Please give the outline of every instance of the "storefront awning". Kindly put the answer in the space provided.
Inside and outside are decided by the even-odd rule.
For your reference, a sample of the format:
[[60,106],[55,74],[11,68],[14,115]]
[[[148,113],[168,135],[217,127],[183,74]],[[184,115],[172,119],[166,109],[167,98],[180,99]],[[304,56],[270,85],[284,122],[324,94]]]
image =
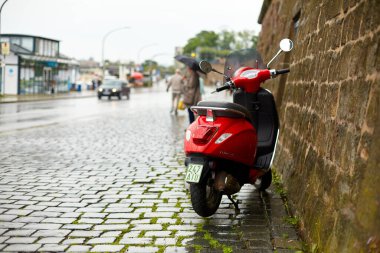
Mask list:
[[40,56],[33,55],[17,54],[23,59],[35,61],[37,61],[52,62],[65,64],[72,65],[79,65],[79,62],[73,59],[63,58],[56,58],[52,57]]

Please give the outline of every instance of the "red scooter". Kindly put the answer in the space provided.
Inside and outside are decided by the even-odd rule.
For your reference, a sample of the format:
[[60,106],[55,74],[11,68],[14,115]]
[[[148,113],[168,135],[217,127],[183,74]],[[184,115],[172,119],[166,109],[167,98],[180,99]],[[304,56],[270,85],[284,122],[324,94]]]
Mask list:
[[282,51],[289,52],[293,47],[293,42],[288,39],[283,39],[280,44],[280,49],[265,68],[260,56],[254,49],[238,51],[227,57],[224,74],[212,68],[211,64],[205,61],[200,62],[200,67],[203,72],[208,73],[212,71],[224,75],[224,85],[214,91],[218,92],[229,89],[233,91],[233,103],[202,101],[190,108],[198,117],[186,130],[184,145],[186,156],[185,164],[187,168],[185,180],[190,184],[191,201],[193,208],[198,215],[205,217],[213,215],[219,207],[223,195],[227,195],[238,211],[238,205],[230,196],[239,192],[242,186],[247,183],[255,185],[258,190],[263,191],[270,186],[272,179],[271,165],[273,160],[278,137],[279,125],[278,116],[273,95],[267,90],[260,87],[263,82],[278,75],[288,73],[289,69],[276,70],[269,69],[269,65]]

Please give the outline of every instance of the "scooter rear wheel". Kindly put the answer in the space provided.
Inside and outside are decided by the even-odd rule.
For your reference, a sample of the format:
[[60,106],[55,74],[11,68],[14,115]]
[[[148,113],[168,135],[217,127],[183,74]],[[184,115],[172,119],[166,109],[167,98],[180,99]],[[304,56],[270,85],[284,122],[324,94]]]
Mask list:
[[263,191],[267,189],[271,184],[272,180],[272,171],[270,170],[268,170],[261,178],[257,179],[254,185],[259,191]]
[[209,180],[203,180],[205,181],[195,184],[190,184],[191,201],[193,208],[197,214],[203,217],[208,217],[214,214],[218,208],[220,204],[222,197],[222,193],[216,190],[213,186],[209,186],[207,182]]

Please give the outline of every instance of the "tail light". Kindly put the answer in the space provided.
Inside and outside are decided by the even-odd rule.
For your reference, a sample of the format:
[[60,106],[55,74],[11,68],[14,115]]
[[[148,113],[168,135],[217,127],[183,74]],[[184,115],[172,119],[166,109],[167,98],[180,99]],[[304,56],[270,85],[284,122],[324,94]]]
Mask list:
[[200,144],[198,145],[206,144],[210,141],[213,136],[214,136],[218,129],[217,127],[209,126],[197,126],[195,130],[193,132],[193,140],[195,144]]

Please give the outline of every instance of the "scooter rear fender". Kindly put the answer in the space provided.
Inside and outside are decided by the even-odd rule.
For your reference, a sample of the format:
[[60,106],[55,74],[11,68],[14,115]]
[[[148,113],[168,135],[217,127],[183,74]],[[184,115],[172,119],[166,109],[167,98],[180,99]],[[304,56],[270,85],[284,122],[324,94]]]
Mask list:
[[[206,116],[199,116],[187,129],[184,143],[186,156],[193,154],[200,154],[216,158],[225,159],[245,164],[249,166],[253,166],[257,147],[257,136],[256,131],[252,124],[247,119],[243,118],[217,117],[212,121],[206,121]],[[205,142],[203,144],[196,140],[197,129],[207,127],[216,129],[215,133]],[[231,135],[220,143],[220,137],[224,134],[229,134]]]

